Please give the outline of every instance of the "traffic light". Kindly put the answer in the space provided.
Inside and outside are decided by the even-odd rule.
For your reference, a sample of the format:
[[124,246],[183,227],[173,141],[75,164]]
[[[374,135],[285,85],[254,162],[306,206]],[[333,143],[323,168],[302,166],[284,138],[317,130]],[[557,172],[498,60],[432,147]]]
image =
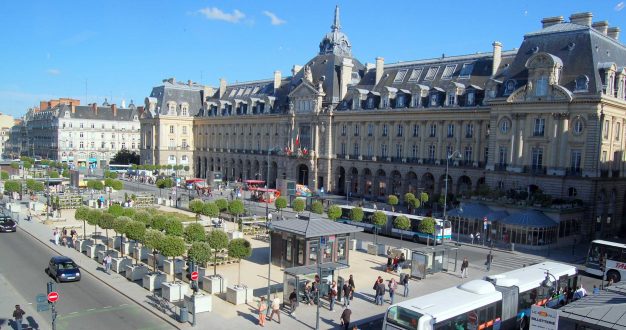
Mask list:
[[47,294],[48,294],[55,291],[54,284],[54,283],[50,281],[50,282],[47,283]]

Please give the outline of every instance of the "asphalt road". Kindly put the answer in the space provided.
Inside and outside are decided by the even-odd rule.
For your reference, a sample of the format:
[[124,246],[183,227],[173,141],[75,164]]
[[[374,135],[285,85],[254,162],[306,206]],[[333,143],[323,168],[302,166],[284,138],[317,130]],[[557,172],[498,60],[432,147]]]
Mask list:
[[[113,329],[172,329],[169,325],[161,320],[85,272],[81,272],[83,277],[80,282],[63,283],[55,284],[59,295],[59,300],[56,305],[58,314],[57,325],[57,330],[74,329],[104,330]],[[36,304],[35,298],[37,294],[46,293],[46,283],[52,280],[44,271],[50,258],[54,252],[18,229],[16,233],[0,233],[0,271],[4,276],[25,300]],[[50,319],[50,312],[41,312],[43,317]]]

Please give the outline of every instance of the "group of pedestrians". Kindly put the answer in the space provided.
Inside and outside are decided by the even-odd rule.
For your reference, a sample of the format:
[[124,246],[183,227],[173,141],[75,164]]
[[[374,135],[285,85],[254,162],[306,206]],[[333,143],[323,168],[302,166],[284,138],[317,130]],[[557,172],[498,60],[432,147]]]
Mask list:
[[404,297],[408,297],[409,293],[409,278],[408,274],[405,274],[400,277],[400,283],[394,278],[388,280],[385,286],[385,282],[381,276],[378,277],[374,284],[373,289],[375,292],[375,297],[374,301],[376,305],[383,305],[385,293],[388,291],[390,304],[394,304],[395,296],[396,292],[398,288],[398,284],[401,284],[404,288],[404,292],[403,290]]
[[53,236],[54,244],[57,245],[65,246],[69,248],[73,248],[77,245],[78,237],[76,230],[72,229],[68,235],[68,230],[64,227],[61,229],[55,228],[53,231]]
[[[469,261],[468,261],[467,257],[464,257],[463,261],[462,261],[460,269],[461,273],[461,278],[467,278],[468,276]],[[493,262],[493,258],[494,258],[492,251],[488,251],[490,252],[487,254],[485,263],[484,263],[486,271],[490,271],[491,266]]]

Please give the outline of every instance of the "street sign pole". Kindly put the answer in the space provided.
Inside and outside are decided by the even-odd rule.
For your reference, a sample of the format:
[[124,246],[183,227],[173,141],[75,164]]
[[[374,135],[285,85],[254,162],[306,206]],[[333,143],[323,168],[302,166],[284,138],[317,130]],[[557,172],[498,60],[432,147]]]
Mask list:
[[56,320],[57,314],[55,308],[55,304],[59,297],[58,292],[54,291],[53,282],[51,282],[51,281],[47,283],[47,293],[48,291],[47,298],[48,302],[51,306],[51,317],[52,323],[51,321],[52,330],[56,330]]

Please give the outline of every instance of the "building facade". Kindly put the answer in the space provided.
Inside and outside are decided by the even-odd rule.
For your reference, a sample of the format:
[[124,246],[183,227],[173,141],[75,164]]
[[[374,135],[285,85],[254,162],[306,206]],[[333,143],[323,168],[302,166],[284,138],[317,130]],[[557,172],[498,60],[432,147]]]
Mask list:
[[[481,191],[531,195],[540,193],[556,201],[584,201],[584,212],[578,217],[580,232],[585,235],[604,235],[624,229],[626,186],[623,151],[626,135],[622,129],[626,118],[626,47],[618,41],[620,28],[610,27],[606,21],[592,23],[592,13],[572,14],[567,22],[561,16],[543,19],[539,30],[525,35],[518,49],[503,52],[500,42],[493,42],[491,52],[385,64],[383,58],[376,58],[375,64],[363,64],[352,56],[350,40],[342,31],[337,8],[331,30],[319,43],[319,53],[303,66],[294,66],[291,76],[283,77],[277,70],[273,78],[229,85],[222,79],[218,88],[199,87],[192,100],[202,102],[192,114],[193,138],[189,138],[195,177],[206,177],[209,171],[221,171],[228,180],[262,178],[274,187],[277,178],[293,179],[312,188],[359,197],[384,200],[387,195],[426,191],[436,196],[444,193],[447,181],[449,194],[467,197]],[[152,128],[143,128],[153,118],[142,119],[142,155],[151,153],[155,137],[163,138]],[[162,107],[163,101],[148,102]],[[176,103],[193,102],[187,98]],[[450,167],[446,179],[446,163]]]
[[31,112],[25,116],[20,129],[15,129],[15,134],[20,136],[19,140],[11,145],[21,145],[19,155],[25,155],[50,159],[69,164],[71,167],[86,168],[104,168],[114,156],[118,152],[123,149],[139,152],[140,131],[139,118],[139,113],[142,109],[137,107],[132,103],[126,108],[118,108],[116,104],[109,104],[105,101],[102,105],[92,104],[83,107],[78,100],[62,99],[61,102],[54,102],[53,106]]

